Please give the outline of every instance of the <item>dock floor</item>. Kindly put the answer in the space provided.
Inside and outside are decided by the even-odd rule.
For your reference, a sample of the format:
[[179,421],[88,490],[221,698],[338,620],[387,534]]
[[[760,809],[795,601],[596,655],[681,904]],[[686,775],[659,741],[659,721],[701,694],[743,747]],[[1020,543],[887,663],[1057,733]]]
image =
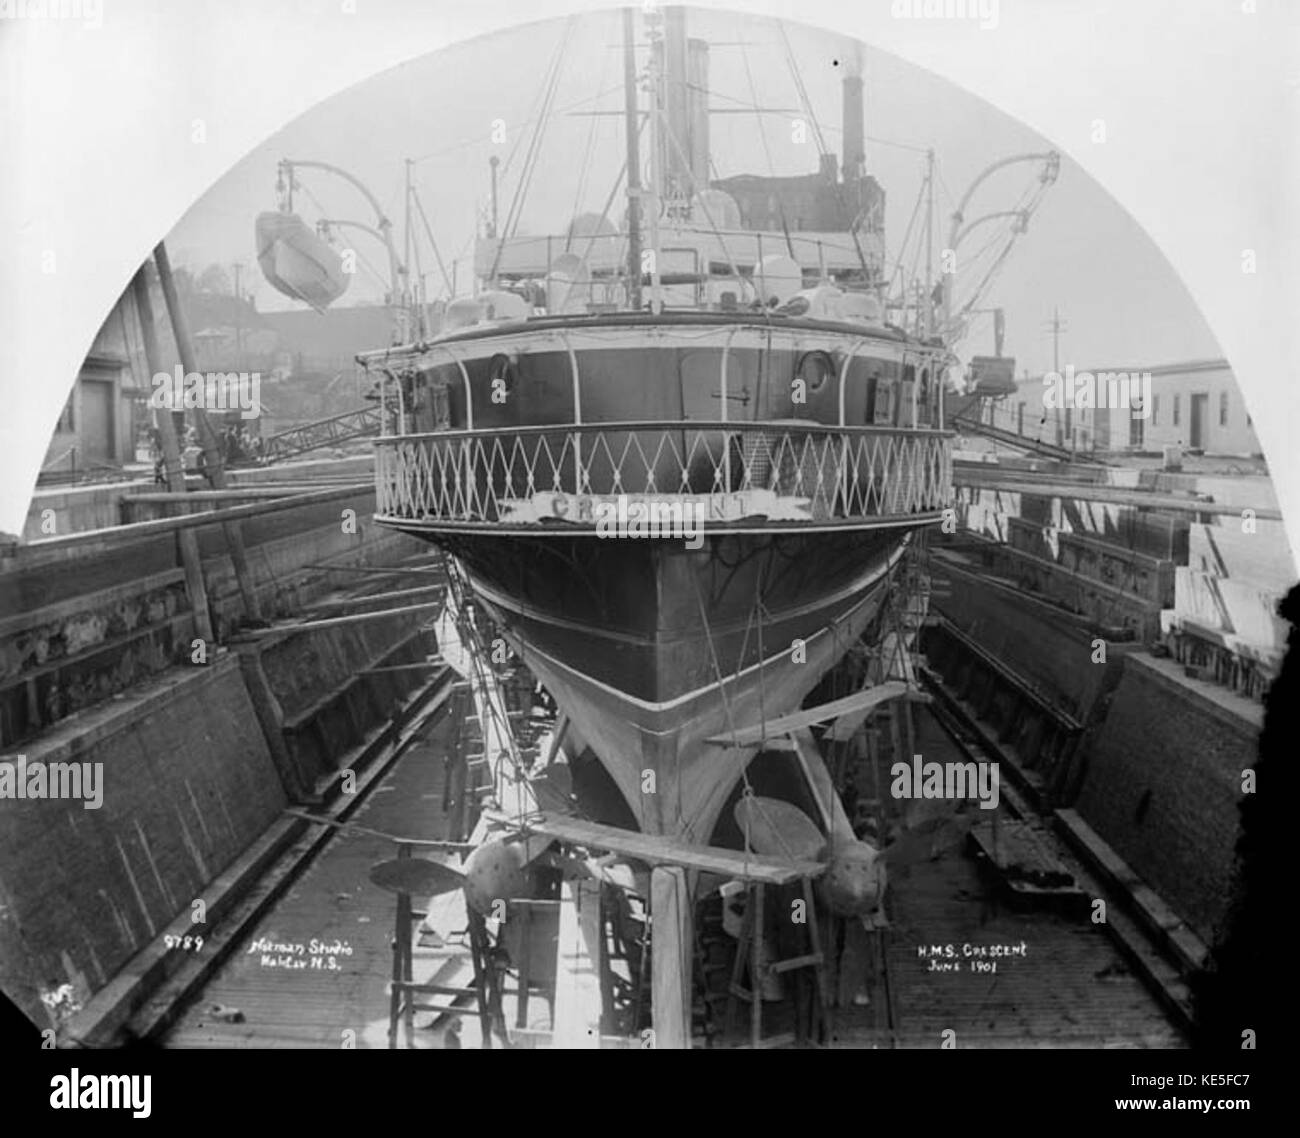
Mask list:
[[[887,906],[892,926],[885,934],[895,1022],[892,1045],[907,1048],[940,1047],[949,1029],[956,1047],[1179,1048],[1186,1042],[1152,993],[1128,965],[1104,930],[1091,922],[1088,908],[1073,912],[1013,904],[964,841],[937,857],[891,873]],[[878,1027],[872,1009],[849,1009],[839,1012],[840,1042],[849,1046],[891,1046],[890,1033]],[[968,759],[927,710],[917,715],[917,748],[927,761],[956,762]],[[934,964],[960,963],[957,971],[932,971],[930,949],[950,946],[956,957],[935,958]],[[965,956],[966,945],[973,951],[1023,946],[1023,956]],[[1054,849],[1069,869],[1072,859]],[[881,785],[888,786],[888,771],[881,771]]]
[[[890,873],[889,928],[880,934],[888,957],[888,993],[879,977],[870,986],[871,1004],[836,1008],[833,1047],[939,1048],[950,1030],[956,1047],[1177,1048],[1186,1044],[1157,1001],[1086,912],[1076,914],[1012,906],[964,842],[931,859]],[[344,829],[337,832],[163,1039],[168,1047],[386,1047],[395,897],[369,883],[369,867],[395,855],[392,841]],[[451,821],[442,812],[445,755],[460,724],[441,713],[386,774],[350,820],[390,834],[422,838],[449,838]],[[917,744],[928,760],[959,761],[965,757],[928,712],[919,713]],[[425,979],[449,957],[466,951],[454,946],[416,949],[416,978]],[[442,1048],[445,1034],[423,1013],[417,1017],[414,1046]],[[764,1036],[790,1030],[788,1003],[764,1006]],[[1023,945],[1023,954],[979,958],[985,970],[977,971],[965,949]],[[302,947],[301,966],[283,967],[283,951],[262,954],[261,940]],[[931,970],[931,947],[951,946],[954,957],[941,956],[935,963],[960,963],[957,971]],[[469,1012],[462,1018],[463,1046],[478,1047],[477,1020]],[[311,941],[351,950],[312,962]],[[870,953],[845,959],[846,972],[869,967]],[[211,1013],[213,1004],[242,1014],[242,1022],[229,1022]],[[714,1045],[744,1044],[724,1031]]]
[[[180,1048],[338,1048],[350,1044],[358,1048],[386,1048],[396,897],[369,882],[370,866],[395,856],[395,845],[382,837],[340,829],[208,984],[199,1000],[187,1008],[163,1040],[164,1046]],[[449,822],[442,810],[445,754],[459,725],[440,713],[359,806],[349,821],[391,834],[426,839],[448,839]],[[446,956],[466,952],[454,946],[444,949],[415,949],[415,978],[425,979]],[[261,939],[302,947],[301,967],[280,967],[284,952],[268,953],[269,965],[256,944]],[[442,1032],[416,1029],[415,1047],[442,1047]],[[311,943],[346,946],[350,954],[312,956]],[[244,1022],[229,1022],[210,1014],[213,1004],[241,1013]],[[464,1016],[465,1046],[477,1046],[476,1020]],[[417,1025],[432,1018],[421,1013]]]

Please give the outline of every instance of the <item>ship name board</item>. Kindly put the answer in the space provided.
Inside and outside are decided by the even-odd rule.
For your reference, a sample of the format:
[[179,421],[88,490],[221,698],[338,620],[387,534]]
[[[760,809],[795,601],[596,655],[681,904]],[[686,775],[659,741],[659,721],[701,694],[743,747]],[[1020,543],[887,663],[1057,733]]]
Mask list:
[[536,522],[556,520],[585,524],[595,524],[605,521],[663,521],[673,518],[684,518],[706,523],[723,523],[755,518],[777,521],[812,521],[808,498],[778,495],[767,488],[713,494],[574,494],[558,491],[540,491],[528,498],[503,500],[500,521],[505,522]]

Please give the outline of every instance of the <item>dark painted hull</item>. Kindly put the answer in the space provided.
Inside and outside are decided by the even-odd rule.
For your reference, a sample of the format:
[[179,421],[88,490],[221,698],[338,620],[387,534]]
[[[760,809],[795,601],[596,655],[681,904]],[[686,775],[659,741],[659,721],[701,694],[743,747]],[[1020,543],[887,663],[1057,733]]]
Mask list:
[[793,710],[868,627],[884,596],[889,568],[900,554],[909,530],[895,527],[810,533],[728,533],[705,537],[702,549],[690,550],[679,540],[604,539],[589,535],[518,536],[432,533],[411,526],[411,532],[442,545],[462,562],[475,592],[525,662],[551,690],[583,744],[589,745],[607,768],[645,830],[707,837],[723,801],[757,748],[727,746],[719,736]]

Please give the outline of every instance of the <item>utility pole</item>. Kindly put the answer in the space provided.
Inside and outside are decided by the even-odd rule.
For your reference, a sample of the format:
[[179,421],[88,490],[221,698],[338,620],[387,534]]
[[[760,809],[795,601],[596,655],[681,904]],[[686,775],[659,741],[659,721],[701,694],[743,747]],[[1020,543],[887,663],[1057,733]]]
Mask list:
[[[1068,325],[1061,320],[1059,309],[1054,306],[1052,320],[1045,325],[1046,329],[1051,332],[1053,339],[1053,371],[1057,376],[1061,376],[1059,353],[1061,332],[1068,331]],[[1069,444],[1073,453],[1074,447],[1074,434],[1072,410],[1068,403],[1064,408],[1064,432],[1068,437]],[[1072,392],[1068,392],[1067,396],[1072,398]]]
[[241,280],[242,264],[237,262],[233,264],[235,278],[234,287],[235,309],[236,361],[235,371],[242,370],[244,356],[242,334],[242,307]]
[[1059,376],[1060,372],[1059,350],[1061,333],[1068,330],[1068,325],[1062,322],[1058,308],[1054,307],[1052,320],[1045,325],[1046,329],[1053,334],[1053,369]]

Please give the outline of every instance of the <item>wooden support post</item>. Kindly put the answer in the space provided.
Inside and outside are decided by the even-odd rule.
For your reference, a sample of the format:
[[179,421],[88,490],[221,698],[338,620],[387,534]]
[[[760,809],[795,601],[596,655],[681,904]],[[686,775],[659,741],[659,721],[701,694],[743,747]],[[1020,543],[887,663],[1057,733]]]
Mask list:
[[[165,244],[161,242],[155,248],[154,255],[168,313],[184,372],[188,374],[198,372],[197,360],[194,353],[186,316],[180,304]],[[223,531],[244,604],[245,614],[250,621],[261,621],[261,613],[246,556],[241,522],[223,522]],[[205,454],[207,467],[214,489],[225,490],[224,461],[204,408],[194,408],[194,415]]]
[[751,927],[751,973],[750,980],[751,1002],[751,1048],[758,1049],[761,1043],[762,1025],[763,971],[764,967],[762,949],[764,937],[764,887],[758,883],[751,883],[747,908],[752,911],[753,919]]
[[[178,531],[177,538],[196,635],[209,644],[215,643],[196,532],[192,529]],[[148,368],[153,375],[165,372],[160,353],[145,269],[143,264],[132,278],[132,290]],[[159,415],[159,431],[162,445],[165,476],[169,490],[175,493],[185,493],[185,479],[182,460],[171,411],[167,409]]]
[[599,883],[588,881],[573,881],[564,883],[557,949],[557,971],[553,1045],[560,1048],[599,1048],[601,1032],[601,985],[597,974],[600,956]]
[[282,708],[271,687],[263,663],[258,645],[240,645],[237,651],[244,683],[274,764],[280,776],[285,791],[290,800],[302,802],[314,797],[314,791],[310,781],[291,753],[283,734],[284,717]]
[[691,898],[685,869],[674,866],[654,868],[651,878],[652,955],[651,960],[652,1013],[655,1047],[659,1049],[689,1049],[691,1045],[691,980],[693,963]]

